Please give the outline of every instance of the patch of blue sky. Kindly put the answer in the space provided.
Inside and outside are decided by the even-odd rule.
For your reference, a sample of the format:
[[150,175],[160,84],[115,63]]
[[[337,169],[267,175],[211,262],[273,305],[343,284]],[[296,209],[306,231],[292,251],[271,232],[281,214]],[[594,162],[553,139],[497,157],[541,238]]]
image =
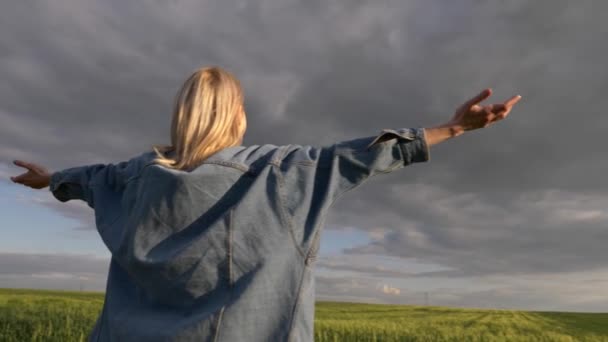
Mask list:
[[[33,202],[28,204],[27,199],[30,194],[13,184],[0,183],[0,191],[3,195],[0,199],[0,215],[2,219],[0,234],[0,251],[18,253],[59,253],[92,254],[100,256],[107,256],[108,252],[96,231],[76,230],[76,227],[83,226],[80,221],[70,219],[51,209]],[[26,200],[17,200],[21,197]]]

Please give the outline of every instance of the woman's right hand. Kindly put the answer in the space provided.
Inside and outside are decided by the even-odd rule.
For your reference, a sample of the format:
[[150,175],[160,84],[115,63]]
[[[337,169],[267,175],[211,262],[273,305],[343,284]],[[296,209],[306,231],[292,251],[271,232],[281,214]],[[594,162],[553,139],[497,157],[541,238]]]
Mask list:
[[505,118],[509,113],[514,105],[522,98],[519,94],[500,104],[482,105],[478,104],[489,97],[492,92],[491,88],[487,88],[480,93],[463,104],[457,109],[452,119],[445,124],[430,128],[425,128],[425,138],[428,146],[433,146],[446,140],[460,135],[467,131],[483,128],[487,127],[496,122]]
[[520,95],[514,96],[503,103],[487,105],[478,104],[489,97],[492,93],[491,88],[487,88],[480,93],[463,104],[457,109],[452,119],[445,125],[453,128],[454,136],[458,136],[466,131],[487,127],[505,118],[509,113],[514,105],[521,99]]

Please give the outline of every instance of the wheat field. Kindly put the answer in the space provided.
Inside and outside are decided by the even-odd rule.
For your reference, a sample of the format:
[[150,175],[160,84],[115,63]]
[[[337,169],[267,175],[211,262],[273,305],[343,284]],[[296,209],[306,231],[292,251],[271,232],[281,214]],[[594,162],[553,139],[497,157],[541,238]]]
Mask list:
[[[421,306],[387,305],[329,302],[317,302],[315,317],[315,342],[333,341],[496,341],[608,341],[608,314],[581,313],[533,312],[498,310],[463,309]],[[0,342],[46,341],[86,341],[87,334],[93,326],[103,304],[103,293],[93,292],[77,292],[13,289],[0,289]]]

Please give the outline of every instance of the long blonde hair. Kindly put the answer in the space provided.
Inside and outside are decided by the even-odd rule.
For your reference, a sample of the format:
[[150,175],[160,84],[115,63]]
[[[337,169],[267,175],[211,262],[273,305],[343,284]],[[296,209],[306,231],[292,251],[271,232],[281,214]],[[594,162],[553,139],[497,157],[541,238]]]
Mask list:
[[[241,143],[246,127],[246,119],[243,104],[244,99],[240,83],[231,73],[217,66],[199,68],[185,81],[175,98],[171,130],[171,145],[156,145],[152,147],[157,156],[153,162],[169,168],[183,170],[190,170],[201,164],[206,158],[227,147],[237,146]],[[171,157],[167,155],[168,151],[174,153]]]

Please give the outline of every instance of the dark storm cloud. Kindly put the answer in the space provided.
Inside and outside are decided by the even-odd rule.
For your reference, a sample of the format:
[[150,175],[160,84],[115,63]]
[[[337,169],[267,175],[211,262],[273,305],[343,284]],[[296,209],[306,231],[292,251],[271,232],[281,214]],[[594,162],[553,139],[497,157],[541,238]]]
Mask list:
[[[253,1],[179,1],[138,3],[115,1],[7,2],[0,9],[0,160],[27,159],[58,169],[84,164],[122,161],[158,143],[167,143],[171,101],[179,85],[197,67],[213,64],[224,66],[239,76],[245,89],[249,128],[244,144],[329,144],[342,139],[375,134],[382,128],[438,125],[448,119],[458,105],[487,86],[495,89],[491,101],[501,101],[518,93],[524,97],[506,120],[486,130],[472,132],[431,150],[431,162],[377,177],[341,200],[327,222],[335,226],[353,226],[368,232],[379,227],[386,231],[385,237],[349,251],[353,253],[375,253],[420,258],[453,268],[448,275],[518,274],[596,269],[605,263],[600,246],[605,240],[608,160],[602,137],[608,128],[607,104],[608,69],[604,67],[605,45],[600,43],[608,33],[604,18],[608,3],[600,1],[472,1]],[[91,209],[61,209],[65,215],[86,221]],[[8,166],[0,174],[18,169]]]
[[[407,258],[416,258],[451,268],[453,270],[439,271],[421,276],[462,276],[496,274],[514,275],[532,273],[584,271],[602,268],[606,266],[605,243],[608,239],[608,213],[605,209],[608,205],[608,196],[560,191],[529,192],[521,190],[519,195],[503,201],[480,193],[453,193],[436,186],[412,185],[395,185],[385,194],[388,204],[377,212],[378,216],[361,218],[358,222],[338,214],[337,220],[368,227],[380,227],[385,229],[384,235],[375,239],[368,244],[347,249],[346,253],[359,254],[364,253],[388,255]],[[352,210],[361,212],[367,205],[365,201],[352,202]]]
[[[602,91],[607,78],[598,40],[606,30],[601,20],[592,20],[602,2],[581,2],[574,6],[564,0],[547,5],[516,0],[503,5],[493,1],[336,2],[267,1],[261,2],[174,2],[142,4],[116,2],[11,3],[3,6],[1,46],[5,47],[0,66],[0,72],[5,82],[0,94],[3,112],[15,122],[2,128],[3,159],[16,157],[16,151],[39,151],[39,160],[58,168],[70,164],[125,159],[153,143],[167,142],[171,97],[190,71],[201,65],[220,64],[234,71],[243,81],[247,93],[250,127],[246,143],[323,143],[373,133],[384,127],[435,125],[447,120],[457,105],[486,86],[494,87],[496,102],[519,92],[525,98],[507,121],[488,130],[473,133],[435,151],[432,165],[425,166],[424,175],[410,172],[407,178],[453,188],[508,189],[515,185],[539,188],[550,186],[597,189],[605,157],[595,138],[608,124],[600,111],[605,100]],[[18,126],[26,126],[37,135],[24,133]],[[584,170],[590,177],[573,177]]]

